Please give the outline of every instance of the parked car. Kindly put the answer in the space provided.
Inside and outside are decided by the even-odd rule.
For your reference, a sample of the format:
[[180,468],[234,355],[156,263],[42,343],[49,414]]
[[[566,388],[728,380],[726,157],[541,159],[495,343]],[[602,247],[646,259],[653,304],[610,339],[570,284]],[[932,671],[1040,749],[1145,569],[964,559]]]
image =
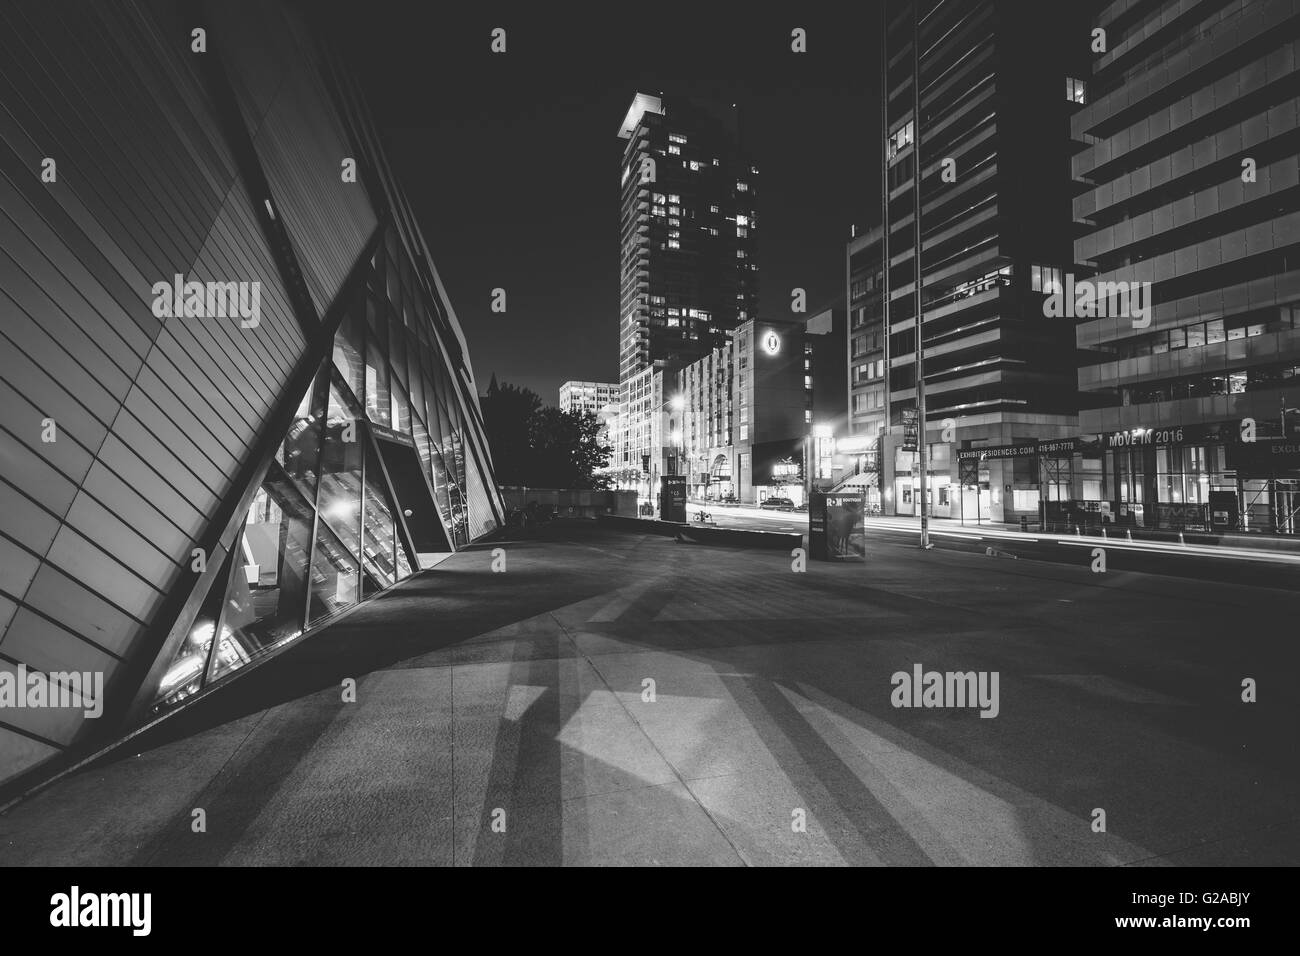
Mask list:
[[788,498],[778,497],[768,497],[759,505],[760,509],[767,510],[794,511],[794,504],[792,500]]

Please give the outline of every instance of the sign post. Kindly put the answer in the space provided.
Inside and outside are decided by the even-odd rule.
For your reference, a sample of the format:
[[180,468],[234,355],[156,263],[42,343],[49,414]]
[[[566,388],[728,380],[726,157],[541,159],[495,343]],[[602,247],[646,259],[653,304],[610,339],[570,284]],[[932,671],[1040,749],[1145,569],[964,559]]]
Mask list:
[[980,523],[979,508],[979,460],[974,458],[964,458],[959,456],[959,483],[961,490],[961,507],[962,523],[964,527],[964,490],[969,485],[973,485],[977,494],[976,507],[977,527]]

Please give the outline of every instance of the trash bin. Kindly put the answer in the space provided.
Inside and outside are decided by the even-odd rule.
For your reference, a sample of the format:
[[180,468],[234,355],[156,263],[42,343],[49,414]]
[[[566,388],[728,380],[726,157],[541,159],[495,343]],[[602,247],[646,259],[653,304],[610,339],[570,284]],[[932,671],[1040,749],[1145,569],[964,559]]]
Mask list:
[[1020,518],[1020,528],[1021,532],[1027,533],[1029,531],[1028,522],[1028,517],[1023,514]]

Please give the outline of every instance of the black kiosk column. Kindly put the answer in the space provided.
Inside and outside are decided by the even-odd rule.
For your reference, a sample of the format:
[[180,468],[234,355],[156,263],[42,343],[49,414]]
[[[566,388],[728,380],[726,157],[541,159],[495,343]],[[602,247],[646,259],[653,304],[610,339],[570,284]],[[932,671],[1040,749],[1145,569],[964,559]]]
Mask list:
[[660,502],[660,518],[665,521],[686,522],[686,497],[687,485],[685,476],[665,475],[661,477]]
[[816,560],[839,561],[864,561],[864,535],[865,491],[832,493],[812,492],[809,501],[809,543],[810,557]]

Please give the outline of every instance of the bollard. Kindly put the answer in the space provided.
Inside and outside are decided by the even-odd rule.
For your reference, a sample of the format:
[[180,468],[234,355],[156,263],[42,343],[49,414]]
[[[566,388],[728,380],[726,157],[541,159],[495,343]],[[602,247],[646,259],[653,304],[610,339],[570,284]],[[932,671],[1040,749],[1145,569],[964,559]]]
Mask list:
[[1126,531],[1127,539],[1132,542],[1132,538],[1131,529],[1130,529]]

